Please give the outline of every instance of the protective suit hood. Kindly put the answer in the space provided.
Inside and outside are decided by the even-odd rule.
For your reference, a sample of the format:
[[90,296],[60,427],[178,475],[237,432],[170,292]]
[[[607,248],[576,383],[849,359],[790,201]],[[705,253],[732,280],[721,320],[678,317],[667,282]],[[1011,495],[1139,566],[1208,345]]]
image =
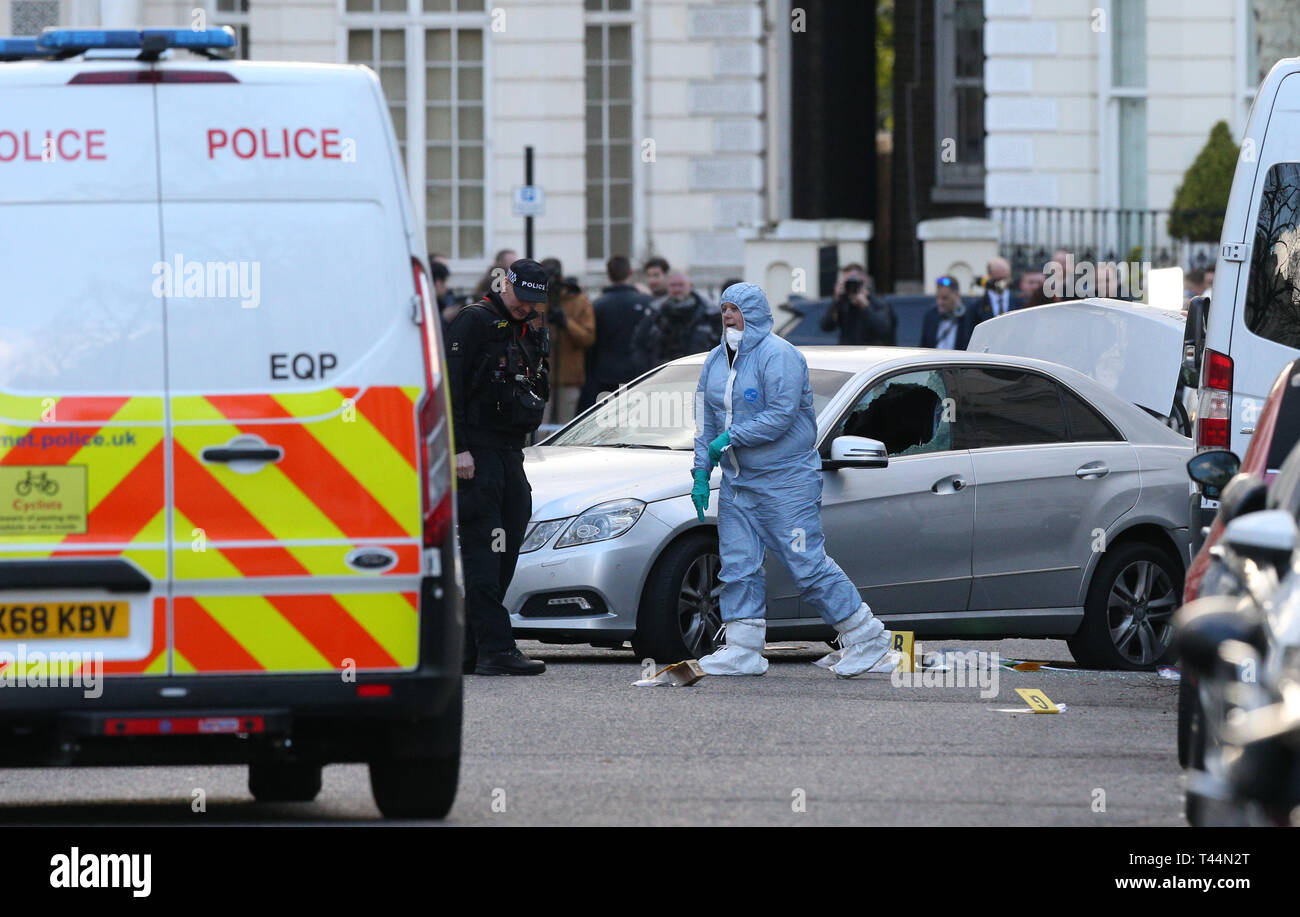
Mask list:
[[740,308],[745,322],[741,344],[738,353],[743,354],[749,352],[770,334],[774,323],[771,309],[764,291],[757,285],[750,283],[738,283],[727,287],[723,292],[720,302],[733,302]]

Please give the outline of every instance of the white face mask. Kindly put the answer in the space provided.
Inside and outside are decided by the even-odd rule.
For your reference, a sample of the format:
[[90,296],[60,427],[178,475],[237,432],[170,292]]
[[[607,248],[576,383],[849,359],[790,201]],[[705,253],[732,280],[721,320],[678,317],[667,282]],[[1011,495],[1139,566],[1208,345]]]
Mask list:
[[738,349],[740,343],[743,335],[743,329],[739,329],[728,327],[724,329],[724,338],[726,342],[733,350]]

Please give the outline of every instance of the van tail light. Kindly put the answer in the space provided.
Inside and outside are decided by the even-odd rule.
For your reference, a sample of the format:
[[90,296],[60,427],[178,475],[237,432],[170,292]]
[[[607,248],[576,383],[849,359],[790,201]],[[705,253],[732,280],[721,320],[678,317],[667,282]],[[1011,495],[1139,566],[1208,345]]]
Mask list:
[[412,257],[412,264],[421,330],[425,375],[425,392],[418,409],[421,457],[421,480],[423,523],[423,544],[427,548],[439,547],[450,533],[453,523],[453,504],[451,432],[448,428],[450,413],[443,363],[438,320],[424,268],[418,259]]
[[1230,448],[1230,431],[1231,407],[1233,380],[1233,360],[1226,355],[1206,349],[1204,359],[1196,425],[1196,443],[1198,450]]

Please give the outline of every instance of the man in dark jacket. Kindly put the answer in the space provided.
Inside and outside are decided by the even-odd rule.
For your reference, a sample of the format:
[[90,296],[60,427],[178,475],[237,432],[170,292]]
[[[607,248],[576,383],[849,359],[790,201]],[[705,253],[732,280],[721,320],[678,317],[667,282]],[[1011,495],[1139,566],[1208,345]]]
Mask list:
[[519,552],[531,514],[531,490],[524,471],[522,449],[528,436],[539,427],[549,392],[548,342],[544,322],[535,322],[534,304],[547,302],[548,277],[542,267],[530,258],[513,261],[502,280],[500,292],[489,291],[483,300],[461,310],[451,324],[447,336],[447,362],[458,477],[458,528],[464,576],[466,622],[464,672],[482,675],[533,675],[545,672],[545,663],[526,658],[517,648],[503,599],[514,574]]
[[988,262],[983,292],[980,298],[967,313],[970,329],[984,321],[1023,307],[1024,303],[1011,288],[1011,264],[1004,258],[996,257]]
[[832,302],[822,317],[819,328],[824,331],[839,330],[839,344],[844,345],[895,345],[898,320],[892,306],[874,296],[870,279],[860,265],[850,264],[844,268],[836,285]]
[[578,408],[579,412],[595,403],[598,393],[615,390],[638,375],[633,364],[632,339],[634,329],[650,312],[650,297],[640,292],[629,282],[632,271],[629,258],[616,254],[607,261],[607,273],[611,282],[593,304],[595,319],[595,342],[586,352],[586,376],[583,393]]
[[722,334],[721,316],[717,308],[693,289],[688,276],[680,271],[668,275],[666,296],[658,301],[655,311],[640,321],[632,335],[633,361],[639,373],[687,355],[709,351],[720,342]]
[[921,343],[922,347],[953,350],[964,350],[969,342],[971,328],[965,317],[965,308],[961,297],[959,283],[951,276],[939,277],[936,283],[936,305],[929,310],[924,317]]

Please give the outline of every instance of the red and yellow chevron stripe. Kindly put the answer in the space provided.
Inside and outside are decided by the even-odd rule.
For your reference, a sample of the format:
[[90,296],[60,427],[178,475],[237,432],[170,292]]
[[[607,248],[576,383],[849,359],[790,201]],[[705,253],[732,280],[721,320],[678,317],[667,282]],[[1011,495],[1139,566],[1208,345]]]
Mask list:
[[[418,388],[379,387],[362,390],[339,388],[304,394],[190,397],[174,399],[175,426],[173,451],[177,580],[240,577],[254,575],[357,575],[342,561],[357,539],[393,539],[400,563],[389,572],[417,572],[420,516],[415,404]],[[242,474],[226,466],[201,461],[203,449],[228,442],[242,434],[254,434],[285,451],[283,459],[252,474]],[[185,538],[207,541],[204,551],[180,549]],[[239,547],[241,541],[260,543],[259,547]]]
[[175,639],[173,661],[175,674],[268,673],[341,671],[349,665],[359,671],[411,669],[418,661],[418,619],[415,592],[318,595],[226,596],[177,597],[174,602]]
[[[417,597],[408,584],[419,573],[421,516],[416,404],[420,388],[391,386],[284,394],[181,396],[171,399],[172,441],[168,455],[161,397],[75,397],[48,399],[0,394],[0,465],[84,465],[87,469],[86,532],[64,536],[26,535],[0,537],[0,559],[20,557],[122,556],[135,562],[160,585],[168,580],[165,484],[169,456],[173,483],[171,575],[200,594],[171,599],[171,634],[166,597],[153,601],[153,646],[141,660],[105,662],[111,674],[254,673],[338,671],[349,661],[360,670],[410,669],[418,659]],[[251,433],[284,450],[282,459],[247,475],[201,459],[203,451]],[[298,579],[289,595],[226,594],[201,584],[274,577]],[[378,576],[351,568],[344,559],[360,545],[387,548],[398,561]],[[311,577],[370,577],[376,591],[310,594]],[[406,580],[386,592],[380,583],[396,575]]]
[[[45,534],[0,536],[0,557],[122,555],[132,560],[157,581],[167,577],[165,516],[163,398],[154,396],[120,397],[92,396],[41,398],[0,393],[0,465],[15,466],[83,465],[87,467],[87,531],[53,538]],[[103,546],[95,550],[77,549],[82,543]],[[42,544],[39,550],[22,550],[23,545]]]

